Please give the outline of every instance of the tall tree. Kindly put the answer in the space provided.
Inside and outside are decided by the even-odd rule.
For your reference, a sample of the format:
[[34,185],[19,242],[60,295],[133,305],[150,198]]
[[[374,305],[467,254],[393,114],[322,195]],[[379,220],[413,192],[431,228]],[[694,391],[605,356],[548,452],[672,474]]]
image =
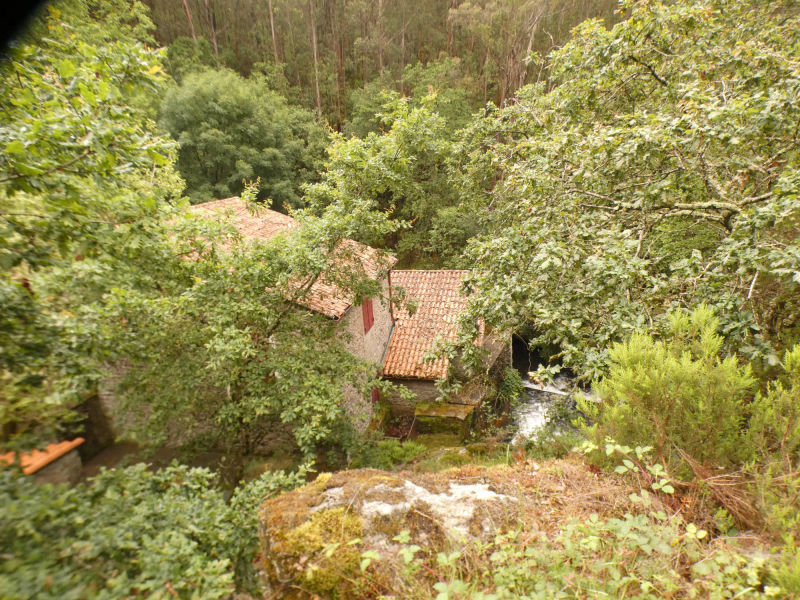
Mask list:
[[796,220],[798,216],[798,106],[796,102],[798,22],[789,4],[740,0],[707,3],[629,2],[623,5],[629,18],[609,30],[592,20],[577,28],[573,41],[550,57],[555,86],[549,93],[542,83],[521,90],[516,103],[501,111],[488,110],[465,138],[462,152],[471,159],[455,173],[468,206],[482,206],[489,232],[473,244],[470,255],[475,264],[476,311],[488,324],[512,327],[531,321],[538,329],[537,343],[557,345],[564,362],[588,377],[601,371],[607,356],[595,348],[655,320],[667,307],[706,301],[718,306],[724,330],[748,358],[763,358],[762,367],[778,361],[769,344],[789,344],[800,332],[797,307],[800,267]]
[[315,122],[313,115],[301,108],[289,106],[285,99],[271,90],[264,79],[256,75],[247,80],[229,70],[208,70],[187,75],[180,86],[169,91],[165,96],[161,108],[161,123],[181,145],[177,165],[187,184],[187,192],[195,203],[236,195],[242,192],[244,180],[261,179],[261,199],[271,201],[278,210],[283,210],[284,205],[297,206],[301,205],[300,186],[313,178],[321,160],[327,138],[324,129]]

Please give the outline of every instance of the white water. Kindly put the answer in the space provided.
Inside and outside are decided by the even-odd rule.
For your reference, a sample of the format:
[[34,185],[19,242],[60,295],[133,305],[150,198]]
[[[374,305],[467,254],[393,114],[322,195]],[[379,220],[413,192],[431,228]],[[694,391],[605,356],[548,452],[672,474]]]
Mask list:
[[569,397],[572,393],[564,390],[569,386],[569,380],[560,376],[554,383],[555,385],[540,386],[530,382],[524,382],[527,397],[513,410],[513,418],[517,425],[517,433],[514,439],[514,443],[522,443],[526,440],[531,438],[547,424],[547,412],[552,403],[562,397]]
[[516,443],[520,443],[530,438],[546,425],[547,421],[546,414],[551,402],[547,394],[531,390],[527,390],[527,399],[522,401],[514,410],[513,416],[518,428],[514,441]]

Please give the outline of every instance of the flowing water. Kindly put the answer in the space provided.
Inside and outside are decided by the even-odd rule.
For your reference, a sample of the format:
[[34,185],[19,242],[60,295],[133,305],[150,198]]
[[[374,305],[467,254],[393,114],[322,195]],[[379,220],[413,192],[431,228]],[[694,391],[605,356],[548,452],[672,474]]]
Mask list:
[[517,433],[514,440],[518,443],[535,436],[547,423],[547,412],[554,402],[569,397],[570,393],[563,390],[568,389],[569,381],[567,377],[558,377],[552,386],[539,386],[525,381],[526,395],[513,411],[513,417],[517,427]]
[[528,373],[536,369],[542,361],[541,357],[534,351],[529,350],[526,343],[517,336],[513,337],[513,366],[520,372],[526,389],[526,395],[515,408],[513,412],[513,419],[517,426],[517,431],[514,440],[517,444],[535,436],[547,423],[547,412],[554,402],[570,396],[571,380],[569,376],[561,375],[557,376],[551,385],[541,386],[529,381]]

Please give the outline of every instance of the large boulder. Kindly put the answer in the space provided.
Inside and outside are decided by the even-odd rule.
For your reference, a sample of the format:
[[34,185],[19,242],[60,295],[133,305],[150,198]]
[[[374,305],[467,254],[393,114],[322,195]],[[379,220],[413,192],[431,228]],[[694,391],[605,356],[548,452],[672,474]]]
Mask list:
[[[268,582],[267,596],[286,598],[342,598],[369,597],[369,592],[358,588],[364,581],[361,571],[362,558],[375,555],[370,569],[386,569],[385,577],[391,577],[391,569],[402,568],[401,551],[410,544],[419,546],[421,553],[434,553],[471,541],[492,539],[497,533],[516,527],[523,521],[537,528],[551,519],[556,523],[564,517],[562,501],[568,489],[585,499],[580,512],[601,512],[610,503],[604,497],[610,488],[582,465],[560,461],[541,467],[533,463],[523,463],[514,467],[481,467],[470,465],[440,473],[389,472],[367,469],[324,474],[305,486],[266,501],[260,511],[261,562]],[[627,502],[627,492],[617,496]]]
[[344,597],[347,581],[359,577],[362,552],[367,549],[377,551],[384,558],[394,556],[401,546],[392,539],[405,530],[409,533],[411,542],[429,551],[441,549],[449,538],[487,538],[514,518],[519,507],[518,495],[505,493],[498,483],[485,475],[485,469],[477,468],[471,473],[465,470],[442,473],[392,473],[371,469],[362,469],[321,475],[312,483],[267,501],[260,510],[262,562],[274,593],[283,587],[280,597],[305,597],[309,592],[327,597]]

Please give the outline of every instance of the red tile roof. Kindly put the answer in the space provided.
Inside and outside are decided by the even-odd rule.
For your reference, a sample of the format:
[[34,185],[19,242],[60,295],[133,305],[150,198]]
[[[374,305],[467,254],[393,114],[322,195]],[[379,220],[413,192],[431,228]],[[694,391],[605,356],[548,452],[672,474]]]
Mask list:
[[290,231],[299,227],[299,222],[290,216],[266,208],[262,209],[255,215],[250,212],[244,202],[237,197],[233,197],[199,204],[191,207],[190,211],[201,216],[215,216],[223,218],[230,214],[232,222],[243,237],[249,239],[267,240],[284,231]]
[[408,299],[416,302],[416,311],[412,316],[403,310],[396,310],[395,315],[396,321],[383,368],[383,375],[390,377],[433,380],[447,376],[449,364],[447,358],[439,358],[432,362],[424,362],[423,358],[435,345],[437,339],[452,341],[456,338],[457,320],[460,313],[466,308],[467,298],[460,294],[463,278],[468,272],[464,270],[394,270],[390,276],[392,288],[399,286],[405,289]]
[[[84,443],[84,438],[79,437],[69,441],[64,441],[47,445],[43,450],[34,450],[20,455],[20,464],[25,474],[33,474],[64,455],[68,452]],[[0,464],[4,464],[9,465],[15,462],[16,452],[9,452],[4,454],[0,455]]]
[[[257,214],[252,214],[238,197],[234,197],[195,205],[189,209],[196,214],[206,217],[223,217],[230,215],[234,225],[244,238],[265,241],[283,232],[297,229],[301,224],[290,216],[265,208],[258,210]],[[365,273],[372,278],[379,280],[397,260],[393,257],[379,250],[352,240],[341,240],[328,261],[357,261]],[[307,295],[298,303],[312,310],[334,319],[341,318],[353,304],[352,299],[333,282],[325,281],[324,274],[312,286]]]

